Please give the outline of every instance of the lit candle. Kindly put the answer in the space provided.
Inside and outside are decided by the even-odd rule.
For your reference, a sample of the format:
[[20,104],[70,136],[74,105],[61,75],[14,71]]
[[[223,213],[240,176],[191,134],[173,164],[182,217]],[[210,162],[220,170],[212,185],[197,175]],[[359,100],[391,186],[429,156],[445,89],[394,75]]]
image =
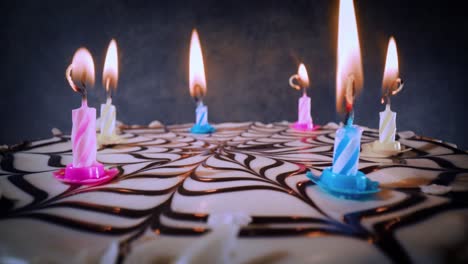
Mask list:
[[298,69],[298,73],[291,76],[289,82],[290,86],[297,90],[302,90],[303,94],[298,103],[298,121],[291,126],[298,130],[305,131],[314,129],[313,121],[311,115],[311,98],[307,94],[307,89],[309,85],[309,80],[306,68],[305,68],[304,64],[301,63]]
[[189,67],[189,87],[191,96],[195,99],[197,105],[196,110],[196,120],[194,125],[191,129],[191,132],[194,133],[201,134],[214,132],[215,130],[208,122],[208,108],[203,103],[203,98],[206,93],[206,83],[205,74],[202,51],[200,42],[198,34],[195,28],[192,32],[190,48]]
[[352,0],[340,0],[339,18],[337,70],[336,83],[336,105],[339,112],[346,111],[345,125],[337,130],[334,144],[333,163],[331,168],[324,169],[320,178],[315,178],[310,172],[308,176],[321,187],[335,194],[353,197],[353,196],[374,193],[378,191],[378,183],[369,180],[363,173],[358,170],[362,129],[357,126],[353,125],[354,115],[354,99],[361,89],[363,85],[363,78],[359,40],[353,2]]
[[346,104],[346,118],[344,127],[337,130],[334,145],[334,150],[332,171],[335,173],[345,175],[357,175],[358,167],[362,129],[354,125],[353,126],[354,113],[353,108],[355,92],[354,79],[352,74],[346,81],[346,90],[345,94]]
[[391,111],[391,97],[399,92],[403,88],[403,84],[399,76],[398,57],[395,39],[392,36],[389,41],[387,53],[382,88],[383,88],[383,96],[381,102],[386,104],[385,111],[380,112],[379,133],[379,141],[374,142],[374,150],[379,151],[399,151],[401,148],[399,141],[395,141],[396,127],[396,113]]
[[72,133],[71,137],[73,158],[72,163],[67,165],[66,168],[53,172],[53,175],[59,180],[63,182],[75,184],[100,184],[110,180],[118,174],[118,170],[114,168],[108,170],[96,160],[97,151],[96,138],[96,109],[88,107],[87,100],[87,88],[93,86],[95,73],[93,60],[91,55],[88,50],[84,48],[80,48],[75,53],[71,64],[66,71],[66,78],[69,84],[74,91],[80,93],[82,97],[82,104],[80,108],[72,110]]
[[[91,55],[88,50],[84,48],[80,48],[76,52],[73,58],[72,63],[67,69],[66,73],[66,77],[72,89],[76,92],[80,93],[82,97],[82,103],[81,107],[72,111],[72,133],[71,137],[73,156],[73,167],[78,168],[92,166],[96,161],[96,155],[97,151],[96,142],[95,124],[96,120],[96,109],[88,107],[87,102],[87,87],[94,85],[94,63]],[[75,84],[79,82],[80,86]]]
[[116,109],[114,105],[112,105],[112,89],[116,89],[118,80],[118,59],[117,46],[116,42],[113,38],[109,45],[106,56],[103,73],[103,84],[105,88],[107,96],[106,104],[101,104],[100,131],[99,141],[103,144],[110,143],[114,143],[118,140],[115,129],[116,117]]
[[337,70],[336,89],[337,109],[342,112],[345,105],[346,115],[345,126],[339,129],[336,134],[333,163],[332,172],[345,175],[355,175],[357,172],[357,165],[359,160],[360,142],[362,130],[353,124],[353,112],[354,98],[363,86],[363,77],[359,42],[353,1],[349,0],[340,0],[339,20]]

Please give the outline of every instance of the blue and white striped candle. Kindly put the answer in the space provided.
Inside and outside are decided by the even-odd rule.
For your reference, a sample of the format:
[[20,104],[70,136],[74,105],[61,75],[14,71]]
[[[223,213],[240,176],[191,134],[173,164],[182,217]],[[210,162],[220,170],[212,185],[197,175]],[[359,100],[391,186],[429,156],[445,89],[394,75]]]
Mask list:
[[200,102],[197,107],[196,110],[196,125],[199,126],[204,126],[208,125],[208,108],[201,102]]
[[362,129],[356,126],[348,124],[341,128],[337,130],[335,139],[333,160],[332,171],[333,173],[352,176],[357,174],[358,169],[358,164],[360,152],[360,144],[362,132]]

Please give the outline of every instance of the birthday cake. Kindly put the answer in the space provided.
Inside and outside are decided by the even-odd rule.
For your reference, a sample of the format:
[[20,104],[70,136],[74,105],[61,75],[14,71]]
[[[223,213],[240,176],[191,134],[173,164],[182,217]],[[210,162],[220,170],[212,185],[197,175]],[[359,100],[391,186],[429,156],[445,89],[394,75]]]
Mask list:
[[[216,133],[203,135],[190,134],[190,124],[167,126],[154,122],[149,126],[123,126],[120,143],[103,147],[98,150],[97,160],[108,168],[118,168],[118,176],[101,185],[69,185],[56,180],[52,172],[64,167],[72,160],[70,136],[58,134],[49,139],[28,142],[3,149],[1,153],[0,190],[0,262],[23,261],[38,263],[57,263],[74,261],[80,263],[172,263],[213,231],[208,222],[210,215],[240,213],[250,218],[234,234],[235,243],[228,258],[234,263],[310,263],[363,262],[436,263],[466,260],[468,220],[468,154],[451,144],[405,132],[398,133],[397,139],[408,150],[392,157],[361,156],[359,169],[371,179],[380,183],[380,193],[361,199],[344,199],[325,192],[306,177],[307,170],[317,173],[332,165],[333,145],[337,125],[332,123],[312,132],[294,131],[287,122],[269,124],[255,123],[226,123],[215,125]],[[213,245],[200,249],[201,259],[209,260],[221,250]],[[365,128],[361,142],[372,142],[378,138],[378,131]],[[190,257],[188,263],[203,263]]]

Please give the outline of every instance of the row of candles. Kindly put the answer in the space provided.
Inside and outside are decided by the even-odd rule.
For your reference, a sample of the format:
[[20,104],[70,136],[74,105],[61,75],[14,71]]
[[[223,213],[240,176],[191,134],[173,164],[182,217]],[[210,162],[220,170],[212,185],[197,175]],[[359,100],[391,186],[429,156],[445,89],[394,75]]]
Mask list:
[[[356,194],[374,192],[378,190],[377,184],[369,180],[358,169],[362,128],[353,125],[354,113],[353,108],[355,98],[363,86],[363,78],[359,39],[353,1],[349,0],[340,0],[337,60],[336,91],[336,107],[339,112],[347,112],[344,126],[337,130],[336,134],[332,167],[323,171],[320,177],[309,175],[312,180],[329,191],[345,194]],[[116,41],[112,40],[107,51],[103,73],[103,85],[107,93],[107,99],[105,104],[101,105],[100,133],[97,139],[95,126],[96,120],[96,109],[87,106],[87,87],[94,85],[94,64],[90,52],[84,48],[77,49],[72,61],[66,72],[66,77],[72,89],[82,95],[82,106],[72,111],[73,122],[72,135],[73,163],[56,175],[61,179],[68,182],[78,182],[82,180],[93,181],[100,181],[107,172],[96,160],[96,147],[98,138],[100,144],[114,144],[120,140],[115,131],[116,109],[112,104],[112,90],[117,87],[118,77],[118,57]],[[390,97],[401,91],[402,83],[398,76],[398,60],[396,44],[393,37],[389,40],[384,74],[382,103],[386,102],[386,109],[380,113],[379,139],[368,147],[376,153],[393,155],[401,150],[400,144],[395,140],[396,126],[396,114],[390,110]],[[197,105],[196,110],[196,121],[190,132],[195,133],[212,133],[216,129],[208,123],[208,108],[203,102],[203,98],[207,91],[202,51],[197,31],[193,30],[191,38],[189,65],[189,85],[190,93]],[[311,114],[311,100],[307,93],[309,82],[307,71],[304,64],[300,64],[297,74],[292,75],[289,82],[292,87],[303,92],[298,104],[298,121],[291,128],[301,131],[312,131],[318,128],[313,122]]]

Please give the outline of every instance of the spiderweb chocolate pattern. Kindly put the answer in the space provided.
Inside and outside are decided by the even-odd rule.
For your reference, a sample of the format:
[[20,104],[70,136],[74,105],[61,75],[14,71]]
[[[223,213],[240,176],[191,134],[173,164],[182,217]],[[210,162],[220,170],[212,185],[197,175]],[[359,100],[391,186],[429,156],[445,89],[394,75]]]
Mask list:
[[[468,208],[468,154],[450,144],[404,132],[398,134],[399,142],[412,150],[390,158],[361,156],[359,169],[381,183],[383,191],[376,196],[360,201],[344,200],[326,194],[306,178],[305,173],[309,169],[317,173],[331,165],[335,132],[335,127],[330,126],[308,133],[291,130],[287,123],[264,124],[260,123],[225,123],[217,125],[217,133],[209,135],[193,135],[188,133],[189,125],[145,127],[132,126],[123,128],[124,142],[98,149],[98,161],[106,166],[119,168],[119,175],[109,183],[99,186],[69,186],[56,181],[51,173],[71,161],[71,147],[68,135],[16,145],[1,154],[0,188],[3,194],[0,200],[0,229],[5,228],[2,223],[25,219],[100,236],[109,236],[119,239],[122,261],[134,241],[149,231],[162,236],[197,236],[207,232],[206,221],[210,213],[224,211],[243,211],[252,216],[253,222],[241,230],[240,238],[318,237],[339,236],[372,243],[391,261],[411,262],[410,254],[394,235],[397,229],[429,219],[441,212]],[[423,194],[418,186],[432,183],[452,186],[453,192],[440,197]],[[375,141],[379,136],[376,130],[366,129],[363,135],[363,143]]]

